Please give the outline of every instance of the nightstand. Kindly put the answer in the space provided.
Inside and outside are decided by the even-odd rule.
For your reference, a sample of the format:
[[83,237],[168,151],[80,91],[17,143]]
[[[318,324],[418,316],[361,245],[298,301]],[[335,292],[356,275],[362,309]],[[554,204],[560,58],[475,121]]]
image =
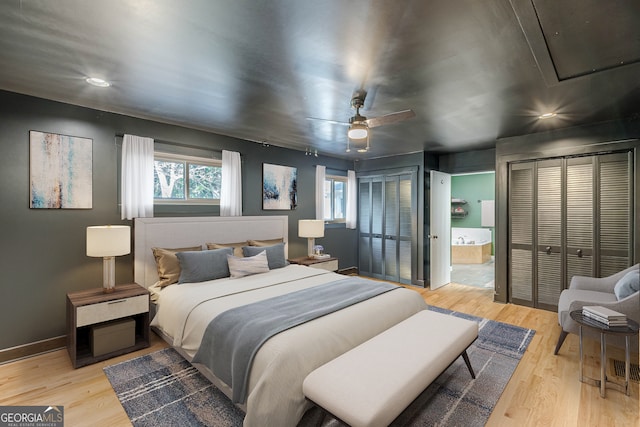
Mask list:
[[308,266],[313,268],[317,268],[336,272],[338,269],[338,259],[333,257],[321,259],[315,259],[304,256],[287,260],[291,263]]
[[[67,347],[74,369],[83,366],[150,346],[149,335],[149,305],[150,295],[148,290],[133,282],[132,284],[117,285],[113,293],[103,293],[103,288],[96,288],[67,294]],[[132,345],[97,355],[92,352],[92,333],[118,323],[126,323],[131,320],[135,323],[133,327],[135,335]]]

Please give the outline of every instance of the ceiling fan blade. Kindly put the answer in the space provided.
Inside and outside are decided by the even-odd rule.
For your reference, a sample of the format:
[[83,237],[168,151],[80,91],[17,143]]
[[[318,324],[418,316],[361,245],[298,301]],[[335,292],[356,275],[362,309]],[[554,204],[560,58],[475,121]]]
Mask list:
[[367,124],[369,128],[372,128],[384,125],[392,124],[396,123],[413,118],[416,115],[414,111],[409,109],[410,110],[406,110],[392,113],[377,117],[374,117],[366,120],[366,124]]
[[317,118],[310,117],[306,117],[306,120],[314,121],[318,121],[326,123],[341,125],[345,125],[347,126],[350,124],[347,122],[343,122],[334,120]]

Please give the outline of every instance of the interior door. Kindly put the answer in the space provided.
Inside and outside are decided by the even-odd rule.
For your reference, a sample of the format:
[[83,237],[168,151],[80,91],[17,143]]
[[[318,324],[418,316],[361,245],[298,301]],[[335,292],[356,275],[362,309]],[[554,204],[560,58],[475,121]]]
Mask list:
[[450,282],[451,270],[451,175],[437,171],[430,171],[430,226],[431,234],[429,235],[431,268],[430,271],[430,287],[432,290],[444,286]]

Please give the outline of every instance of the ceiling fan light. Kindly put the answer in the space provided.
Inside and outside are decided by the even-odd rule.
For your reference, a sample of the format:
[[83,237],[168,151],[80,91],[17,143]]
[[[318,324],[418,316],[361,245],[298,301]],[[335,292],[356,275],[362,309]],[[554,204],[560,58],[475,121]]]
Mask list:
[[348,138],[353,139],[362,139],[367,137],[368,135],[368,129],[366,125],[363,124],[359,124],[355,123],[357,124],[353,124],[349,127],[348,134]]

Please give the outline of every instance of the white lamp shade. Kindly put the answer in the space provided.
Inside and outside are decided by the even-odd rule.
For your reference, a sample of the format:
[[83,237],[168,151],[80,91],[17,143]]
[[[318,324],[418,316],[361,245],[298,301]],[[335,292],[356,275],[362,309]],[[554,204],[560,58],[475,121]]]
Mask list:
[[324,220],[299,220],[298,225],[298,233],[299,237],[310,238],[315,238],[324,237]]
[[119,256],[129,254],[131,249],[130,238],[130,227],[123,225],[109,225],[107,226],[93,226],[87,227],[86,242],[86,255],[92,257],[106,257]]

